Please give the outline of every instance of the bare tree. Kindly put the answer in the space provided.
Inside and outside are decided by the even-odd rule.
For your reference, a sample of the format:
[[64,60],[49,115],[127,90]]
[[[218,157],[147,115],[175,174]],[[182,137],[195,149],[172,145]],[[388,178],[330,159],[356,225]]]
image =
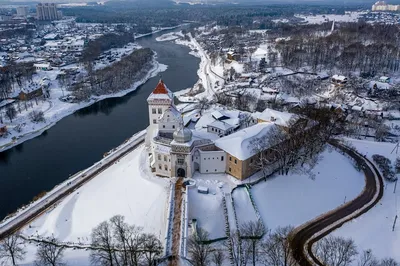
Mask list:
[[210,100],[209,100],[205,97],[202,98],[196,103],[195,108],[200,110],[200,115],[202,115],[203,111],[207,110],[210,106],[211,104]]
[[113,240],[112,231],[110,224],[105,220],[92,230],[91,239],[91,245],[96,248],[91,251],[90,257],[92,264],[96,265],[113,266],[117,265],[116,260],[115,248],[115,244]]
[[225,255],[223,251],[220,249],[214,249],[211,256],[211,261],[217,266],[222,266],[225,259]]
[[44,113],[43,111],[39,111],[33,110],[33,111],[29,113],[29,117],[32,122],[36,123],[41,122],[45,122]]
[[187,243],[190,260],[191,264],[195,266],[204,266],[208,265],[212,252],[212,247],[210,243],[209,242],[209,236],[208,232],[201,228],[198,228],[196,232],[190,236]]
[[358,253],[355,245],[353,239],[346,239],[341,237],[329,236],[322,239],[316,243],[313,247],[313,252],[320,260],[324,265],[337,266],[348,266],[353,262],[354,258]]
[[4,259],[5,263],[11,262],[11,265],[15,266],[17,262],[24,259],[26,254],[24,241],[20,237],[20,233],[18,232],[14,234],[7,237],[0,242],[0,259]]
[[293,259],[290,246],[290,235],[294,228],[291,226],[287,226],[285,227],[281,227],[277,228],[275,232],[267,236],[265,241],[261,244],[261,250],[264,254],[262,261],[264,265],[283,266],[294,266],[298,263]]
[[383,258],[379,265],[380,266],[398,266],[399,264],[392,258],[385,258],[384,260]]
[[249,243],[251,248],[252,262],[253,266],[255,266],[257,261],[258,252],[262,237],[264,235],[265,231],[264,226],[260,220],[256,221],[258,222],[250,221],[242,225],[240,229],[240,233],[242,237],[242,241],[247,242]]
[[361,254],[358,264],[358,266],[375,266],[379,264],[377,259],[375,258],[370,249],[366,250],[364,250]]
[[156,260],[158,259],[162,252],[163,248],[161,243],[159,239],[157,239],[155,235],[151,234],[144,234],[143,237],[143,246],[145,261],[145,265],[146,265],[150,266],[155,265]]
[[17,116],[17,112],[14,106],[12,105],[11,105],[7,107],[6,111],[5,115],[6,113],[6,115],[9,119],[12,124],[12,120]]
[[64,266],[67,265],[63,262],[63,258],[65,247],[60,245],[58,241],[58,240],[53,237],[49,240],[45,242],[41,242],[37,251],[35,264],[38,266]]

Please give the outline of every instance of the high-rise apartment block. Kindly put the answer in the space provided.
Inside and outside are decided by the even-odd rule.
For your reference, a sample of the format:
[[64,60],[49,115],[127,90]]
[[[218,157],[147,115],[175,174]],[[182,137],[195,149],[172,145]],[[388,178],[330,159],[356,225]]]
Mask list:
[[29,14],[29,10],[27,6],[17,6],[16,10],[17,12],[17,16],[21,17],[25,17]]
[[400,11],[400,5],[392,5],[388,4],[384,1],[377,1],[372,7],[372,11]]
[[37,19],[40,20],[56,20],[60,19],[58,11],[57,12],[57,7],[55,3],[40,3],[36,6],[37,14]]

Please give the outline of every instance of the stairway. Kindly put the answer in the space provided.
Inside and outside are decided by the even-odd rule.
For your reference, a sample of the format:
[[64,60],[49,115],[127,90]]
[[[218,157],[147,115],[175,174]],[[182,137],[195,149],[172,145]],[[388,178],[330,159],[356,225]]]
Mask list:
[[181,223],[182,201],[182,195],[183,197],[182,189],[184,189],[183,184],[183,179],[179,178],[175,184],[174,205],[174,216],[173,220],[172,239],[172,252],[171,259],[169,263],[170,266],[176,266],[180,264],[179,262],[179,258],[181,234]]

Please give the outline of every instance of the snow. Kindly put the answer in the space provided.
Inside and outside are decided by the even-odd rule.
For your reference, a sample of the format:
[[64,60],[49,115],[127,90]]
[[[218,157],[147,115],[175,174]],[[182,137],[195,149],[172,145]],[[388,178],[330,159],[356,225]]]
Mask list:
[[254,139],[259,138],[266,136],[275,125],[274,123],[259,123],[253,126],[244,129],[229,135],[221,138],[215,141],[215,145],[219,148],[223,150],[242,161],[247,159],[254,155],[255,151],[251,145],[251,141]]
[[277,175],[267,180],[251,187],[251,191],[256,205],[259,211],[265,226],[272,230],[280,226],[292,225],[296,227],[324,213],[329,211],[358,196],[364,187],[365,183],[363,173],[357,171],[348,158],[335,151],[329,152],[328,150],[322,153],[323,158],[312,171],[316,174],[315,180],[310,179],[309,176],[303,174],[289,173],[289,175]]
[[[53,209],[48,211],[22,230],[23,234],[43,237],[52,235],[63,242],[76,242],[88,243],[92,229],[100,223],[118,214],[124,215],[127,223],[142,226],[145,232],[154,233],[163,243],[166,224],[166,214],[169,184],[167,180],[154,177],[147,168],[147,153],[143,145],[121,159],[117,163],[101,173],[82,187],[68,196]],[[29,252],[26,263],[33,261],[33,252]]]
[[269,122],[273,122],[278,125],[283,126],[287,126],[289,121],[294,117],[294,114],[279,111],[268,108],[266,108],[262,113],[257,116],[258,119]]
[[172,33],[167,33],[160,36],[156,38],[156,41],[162,42],[165,41],[172,41],[177,39],[183,37],[183,34],[180,32],[170,32]]
[[249,222],[254,221],[252,222],[257,222],[257,218],[256,213],[248,195],[245,188],[241,187],[238,188],[237,188],[232,192],[232,196],[236,213],[236,214],[238,221],[239,228],[243,225]]
[[[55,125],[58,121],[80,109],[88,106],[98,101],[108,98],[125,96],[124,95],[137,89],[142,84],[152,77],[156,76],[157,74],[166,70],[168,66],[158,63],[154,57],[153,62],[153,67],[144,78],[132,84],[132,86],[126,90],[113,94],[104,95],[97,97],[92,97],[90,101],[86,102],[74,103],[63,102],[58,99],[64,95],[68,95],[60,87],[56,78],[61,69],[56,69],[51,71],[41,72],[34,77],[34,81],[39,82],[44,77],[48,77],[51,81],[52,84],[50,88],[50,98],[46,99],[46,101],[38,101],[38,106],[33,103],[34,107],[26,111],[22,102],[21,113],[18,113],[17,117],[12,123],[8,120],[4,119],[4,124],[8,127],[8,132],[12,133],[5,137],[0,138],[0,152],[13,147],[27,140],[42,134],[46,130]],[[34,123],[30,121],[29,114],[32,110],[43,111],[46,121],[42,123]],[[21,132],[14,131],[14,128],[18,125],[25,125],[21,128]],[[14,137],[16,138],[15,140],[11,139]]]
[[[400,199],[400,193],[398,187],[394,193],[394,183],[385,183],[384,188],[384,193],[383,197],[378,204],[366,213],[350,222],[345,224],[340,228],[331,233],[336,236],[340,236],[353,239],[361,252],[361,250],[371,249],[373,253],[379,260],[387,257],[391,257],[400,262],[400,254],[398,251],[400,247],[400,227],[397,222],[394,232],[392,229],[395,216],[399,214],[398,202]],[[365,154],[369,159],[374,154],[379,154],[389,158],[393,163],[400,154],[396,154],[395,144],[391,143],[375,142],[364,140],[347,139],[361,154]],[[371,234],[373,234],[373,241],[371,241]]]

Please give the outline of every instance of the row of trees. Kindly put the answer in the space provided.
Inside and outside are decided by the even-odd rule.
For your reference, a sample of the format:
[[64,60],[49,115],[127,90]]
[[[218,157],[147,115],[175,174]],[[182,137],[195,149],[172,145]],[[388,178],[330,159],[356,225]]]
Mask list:
[[[108,220],[101,223],[92,230],[90,247],[81,247],[90,250],[90,258],[92,265],[107,266],[134,266],[145,265],[152,266],[156,264],[162,252],[162,246],[160,241],[154,234],[143,233],[143,228],[127,224],[123,216],[117,215]],[[54,236],[38,241],[35,264],[39,266],[64,266],[68,264],[64,262],[64,253],[66,249],[71,248],[67,245],[59,242]],[[11,265],[15,266],[20,261],[25,260],[27,242],[18,232],[6,238],[0,242],[0,265]]]
[[9,97],[10,93],[13,92],[13,86],[16,82],[21,89],[24,82],[32,81],[32,77],[35,72],[35,69],[32,62],[27,62],[17,63],[12,61],[4,67],[0,67],[0,99],[3,99]]
[[[290,243],[294,228],[291,226],[279,227],[274,230],[265,230],[256,222],[249,222],[242,225],[239,232],[231,232],[229,239],[221,245],[217,243],[211,244],[207,232],[200,228],[197,233],[191,236],[188,240],[188,250],[189,260],[192,265],[197,266],[215,265],[218,266],[225,265],[227,261],[231,261],[236,266],[256,265],[275,266],[298,266],[297,262],[293,258]],[[366,266],[400,266],[393,258],[385,258],[381,260],[376,259],[371,250],[365,250],[359,253],[353,240],[335,236],[328,236],[313,244],[313,252],[324,265],[331,266],[347,266],[351,265]],[[230,253],[231,258],[227,257]]]

